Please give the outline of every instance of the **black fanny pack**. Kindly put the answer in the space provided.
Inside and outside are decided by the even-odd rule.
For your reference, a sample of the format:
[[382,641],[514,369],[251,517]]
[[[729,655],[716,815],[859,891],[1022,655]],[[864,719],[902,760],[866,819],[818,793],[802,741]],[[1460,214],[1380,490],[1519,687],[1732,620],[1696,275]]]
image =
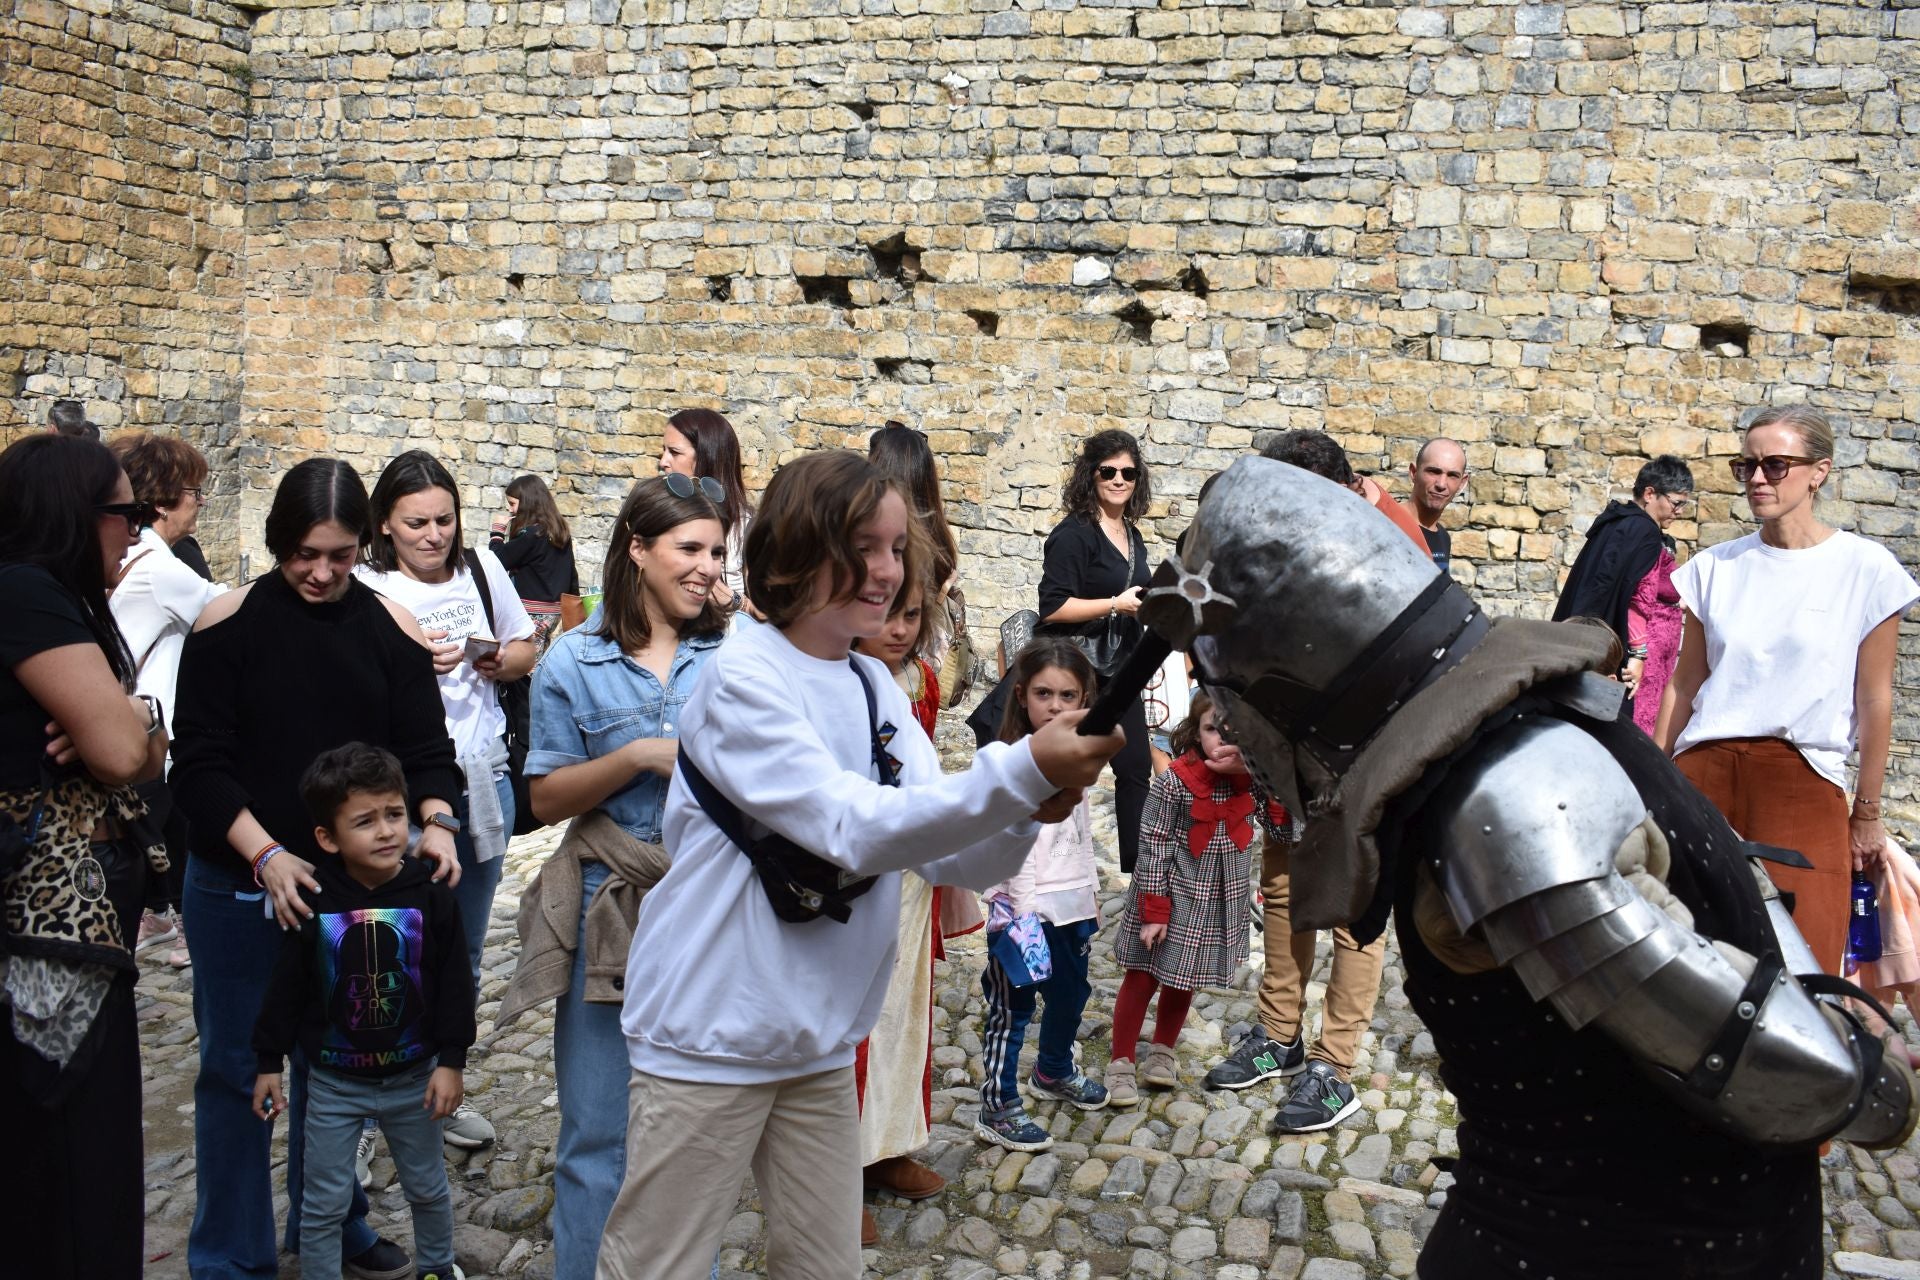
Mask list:
[[[676,763],[698,805],[750,860],[775,916],[786,923],[805,923],[824,917],[843,924],[850,919],[852,901],[867,893],[878,877],[858,875],[823,858],[773,831],[757,841],[746,837],[741,811],[705,777],[681,746]],[[873,760],[881,785],[898,786],[900,782],[877,732],[877,701],[867,676],[850,657],[850,665],[861,684],[867,706]]]

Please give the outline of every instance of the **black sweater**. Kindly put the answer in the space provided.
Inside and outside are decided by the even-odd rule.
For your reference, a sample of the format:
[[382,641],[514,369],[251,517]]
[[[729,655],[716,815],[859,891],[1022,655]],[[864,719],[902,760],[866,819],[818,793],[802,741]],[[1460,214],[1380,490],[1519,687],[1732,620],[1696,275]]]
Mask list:
[[[1130,521],[1127,526],[1131,551],[1130,564],[1091,517],[1071,514],[1052,530],[1045,543],[1038,612],[1043,621],[1071,599],[1105,600],[1134,587],[1147,587],[1153,570],[1142,535]],[[1109,615],[1102,613],[1081,623],[1044,625],[1043,633],[1098,639],[1108,633]],[[1142,628],[1135,615],[1117,614],[1112,625],[1123,646],[1130,647],[1139,637]]]
[[314,867],[321,893],[301,892],[316,914],[284,937],[252,1038],[259,1073],[278,1073],[296,1042],[312,1066],[358,1077],[389,1077],[436,1058],[438,1066],[462,1069],[476,1034],[474,989],[457,901],[450,887],[432,881],[430,865],[407,858],[391,881],[370,890],[351,876],[338,856],[326,855]]
[[538,525],[529,525],[509,539],[498,533],[491,535],[490,548],[509,572],[520,599],[549,603],[558,602],[562,593],[578,593],[578,577],[571,545],[566,548],[555,548]]
[[189,822],[191,854],[211,860],[226,874],[248,876],[245,853],[232,849],[225,835],[242,810],[250,811],[272,837],[309,862],[321,858],[299,790],[300,776],[320,752],[355,740],[383,747],[397,755],[406,773],[411,808],[429,796],[456,806],[463,789],[430,656],[394,619],[378,596],[356,579],[341,600],[319,605],[304,602],[277,570],[256,579],[234,615],[187,637],[178,673],[170,785]]

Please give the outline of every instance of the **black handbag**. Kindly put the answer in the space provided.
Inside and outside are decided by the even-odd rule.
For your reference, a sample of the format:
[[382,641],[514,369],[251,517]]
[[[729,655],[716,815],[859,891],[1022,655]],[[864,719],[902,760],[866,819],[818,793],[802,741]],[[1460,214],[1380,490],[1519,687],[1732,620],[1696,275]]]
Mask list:
[[[505,742],[508,756],[507,772],[514,799],[515,815],[511,834],[516,836],[529,834],[546,826],[533,813],[529,782],[524,771],[530,743],[530,708],[532,676],[528,675],[513,681],[496,682],[496,692],[506,720]],[[466,563],[477,585],[490,632],[498,634],[490,585],[474,549],[463,548]]]
[[[692,761],[683,745],[678,751],[677,766],[696,802],[727,838],[749,858],[776,918],[789,923],[806,923],[824,917],[843,924],[850,919],[851,903],[872,888],[878,877],[861,876],[823,858],[773,831],[757,841],[747,837],[739,807],[717,790]],[[878,735],[876,698],[867,676],[850,657],[850,665],[860,681],[867,704],[873,761],[882,786],[899,786],[899,779]]]
[[[1069,637],[1086,655],[1104,684],[1118,671],[1130,648],[1129,628],[1124,627],[1117,611],[1110,611],[1106,617],[1104,629],[1096,634],[1076,633]],[[1128,570],[1122,590],[1128,589],[1133,579],[1137,556],[1129,530]]]

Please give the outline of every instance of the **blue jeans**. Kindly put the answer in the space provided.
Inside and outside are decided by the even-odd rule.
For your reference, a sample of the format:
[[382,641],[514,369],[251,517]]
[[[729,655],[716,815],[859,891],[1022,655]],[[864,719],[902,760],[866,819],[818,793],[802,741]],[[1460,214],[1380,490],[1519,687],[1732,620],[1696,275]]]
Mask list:
[[[264,908],[265,895],[240,874],[230,874],[197,856],[189,860],[183,896],[183,918],[188,927],[200,1063],[195,1085],[196,1209],[189,1236],[188,1263],[193,1280],[234,1280],[278,1275],[270,1153],[272,1127],[252,1115],[251,1102],[257,1062],[250,1040],[284,934]],[[307,1072],[303,1057],[295,1052],[289,1094],[287,1249],[299,1248]],[[342,1230],[341,1251],[349,1258],[364,1252],[378,1240],[365,1221],[368,1203],[357,1187]]]
[[358,1190],[355,1168],[356,1147],[365,1118],[379,1121],[413,1215],[415,1267],[451,1275],[454,1255],[451,1197],[442,1148],[442,1121],[432,1118],[422,1105],[433,1064],[429,1062],[385,1078],[355,1077],[323,1069],[311,1073],[305,1129],[304,1222],[302,1227],[301,1272],[310,1280],[332,1280],[342,1274],[341,1225]]
[[1035,1011],[1037,995],[1045,994],[1035,1070],[1050,1079],[1067,1079],[1074,1071],[1073,1049],[1080,1019],[1091,990],[1087,975],[1091,941],[1099,922],[1092,919],[1061,926],[1042,922],[1052,961],[1052,973],[1043,983],[1015,988],[1002,968],[990,955],[981,979],[988,1006],[983,1046],[985,1077],[981,1092],[983,1112],[996,1113],[1019,1107],[1018,1064],[1025,1033]]
[[601,1237],[625,1173],[630,1070],[619,1005],[590,1003],[582,999],[586,980],[585,916],[588,903],[610,874],[606,865],[588,862],[582,865],[581,945],[576,949],[568,989],[557,1001],[554,1024],[554,1054],[561,1120],[555,1159],[555,1200],[551,1222],[555,1243],[555,1280],[594,1280]]
[[[453,891],[461,912],[462,924],[478,999],[482,957],[490,920],[491,908],[505,865],[504,855],[484,863],[477,861],[471,837],[467,830],[470,806],[464,792],[455,809],[463,829],[455,838],[462,878]],[[503,773],[494,780],[506,832],[511,834],[516,814],[510,779]]]

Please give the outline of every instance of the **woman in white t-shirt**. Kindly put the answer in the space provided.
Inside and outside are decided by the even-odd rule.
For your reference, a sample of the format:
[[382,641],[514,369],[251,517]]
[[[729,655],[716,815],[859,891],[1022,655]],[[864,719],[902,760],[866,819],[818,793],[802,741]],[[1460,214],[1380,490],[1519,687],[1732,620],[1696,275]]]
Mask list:
[[[467,551],[463,541],[458,490],[451,474],[431,454],[415,449],[397,456],[383,471],[371,494],[371,520],[365,562],[354,571],[364,583],[411,612],[429,640],[446,720],[466,786],[454,815],[461,876],[455,889],[477,992],[485,937],[515,818],[514,798],[507,770],[506,721],[495,685],[525,676],[535,664],[534,628],[508,573],[489,549]],[[465,1148],[484,1146],[494,1139],[493,1127],[464,1101],[444,1129],[448,1143]]]
[[[1816,496],[1833,468],[1833,432],[1822,415],[1800,406],[1763,411],[1746,430],[1742,455],[1730,464],[1761,527],[1756,533],[1699,552],[1672,578],[1685,609],[1678,668],[1664,695],[1654,738],[1676,757],[1676,765],[1746,839],[1799,851],[1813,864],[1810,870],[1767,864],[1778,887],[1795,895],[1794,919],[1825,972],[1840,973],[1847,929],[1851,871],[1877,865],[1885,839],[1880,802],[1891,730],[1893,678],[1900,617],[1920,595],[1920,586],[1884,546],[1820,522],[1815,511]],[[1845,797],[1847,756],[1857,745],[1860,755],[1851,813]]]

